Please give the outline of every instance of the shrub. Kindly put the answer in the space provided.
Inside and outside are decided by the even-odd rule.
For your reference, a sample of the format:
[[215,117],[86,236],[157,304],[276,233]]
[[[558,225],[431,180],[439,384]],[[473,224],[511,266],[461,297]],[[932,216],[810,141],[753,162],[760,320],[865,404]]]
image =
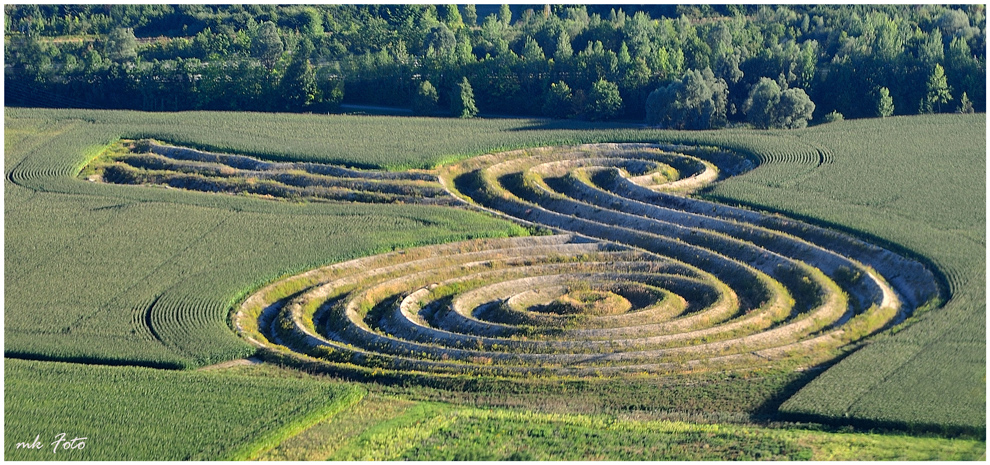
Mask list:
[[824,116],[824,123],[831,123],[845,120],[844,119],[844,116],[838,112],[833,110],[833,111]]

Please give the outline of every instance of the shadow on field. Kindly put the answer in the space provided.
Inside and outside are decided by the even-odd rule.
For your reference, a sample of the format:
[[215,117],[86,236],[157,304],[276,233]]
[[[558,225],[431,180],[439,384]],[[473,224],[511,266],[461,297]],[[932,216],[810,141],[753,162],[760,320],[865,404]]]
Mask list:
[[527,120],[528,124],[507,130],[510,131],[535,131],[558,130],[598,130],[621,129],[629,129],[644,128],[644,124],[638,124],[629,122],[625,123],[614,122],[610,123],[592,122],[577,120],[553,119],[532,119]]
[[782,404],[817,377],[855,351],[851,351],[836,358],[805,370],[801,374],[770,396],[753,411],[753,419],[758,421],[775,420],[790,420],[786,418],[782,418],[782,413],[778,411]]

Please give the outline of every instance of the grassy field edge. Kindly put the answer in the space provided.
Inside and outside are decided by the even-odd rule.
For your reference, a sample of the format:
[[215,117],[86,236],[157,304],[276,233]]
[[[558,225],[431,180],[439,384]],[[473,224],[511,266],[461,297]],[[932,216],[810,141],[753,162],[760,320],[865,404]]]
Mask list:
[[300,433],[312,426],[354,406],[367,395],[367,390],[357,387],[352,387],[350,393],[341,399],[325,407],[298,418],[282,428],[268,433],[257,440],[244,446],[222,460],[253,460],[267,451],[277,446],[284,440]]

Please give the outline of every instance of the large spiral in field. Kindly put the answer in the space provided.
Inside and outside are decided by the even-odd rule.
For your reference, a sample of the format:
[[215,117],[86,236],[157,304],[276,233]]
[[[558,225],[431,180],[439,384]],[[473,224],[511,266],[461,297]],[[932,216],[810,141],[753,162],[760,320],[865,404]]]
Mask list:
[[789,219],[694,199],[677,194],[747,169],[745,158],[714,149],[640,144],[603,144],[518,151],[479,157],[445,168],[440,179],[473,206],[563,232],[559,235],[473,241],[412,249],[336,264],[275,283],[251,296],[241,307],[238,326],[251,314],[258,344],[274,343],[337,364],[437,373],[456,373],[601,375],[619,372],[668,372],[715,367],[749,367],[779,360],[809,362],[888,326],[939,295],[932,274],[919,263],[850,236]]

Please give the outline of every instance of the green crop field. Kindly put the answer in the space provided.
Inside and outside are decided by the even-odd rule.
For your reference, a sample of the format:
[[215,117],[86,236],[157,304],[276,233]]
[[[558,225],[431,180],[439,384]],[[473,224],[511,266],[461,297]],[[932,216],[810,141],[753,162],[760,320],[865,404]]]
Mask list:
[[904,421],[919,425],[942,425],[948,428],[984,427],[986,390],[985,249],[986,134],[985,118],[956,115],[852,121],[807,130],[799,137],[806,144],[825,148],[836,161],[811,169],[799,162],[767,163],[776,170],[757,170],[719,186],[712,194],[720,198],[742,201],[843,226],[894,243],[930,261],[944,275],[950,298],[943,308],[920,315],[902,331],[881,337],[827,372],[783,406],[784,411],[832,417],[850,416],[879,423]]
[[779,430],[720,424],[691,424],[679,422],[626,420],[612,417],[522,413],[504,410],[433,408],[428,405],[407,408],[399,417],[367,431],[330,455],[329,459],[358,460],[626,460],[927,460],[933,459],[962,460],[978,459],[985,449],[980,441],[952,441],[936,438],[828,433],[800,430]]
[[[761,430],[750,422],[792,421],[981,437],[985,431],[985,115],[940,115],[845,121],[799,130],[682,132],[537,120],[483,120],[200,112],[159,114],[118,111],[5,109],[5,119],[5,458],[33,460],[33,450],[13,450],[13,444],[61,432],[91,437],[81,459],[286,458],[455,459],[980,458],[985,441],[806,431],[791,424]],[[127,155],[145,185],[111,184],[77,175],[120,139],[144,139],[284,163],[276,175],[297,175],[304,163],[328,163],[361,170],[429,169],[474,208],[388,203],[330,202],[261,196],[249,188],[213,193],[164,187],[178,174],[237,171],[237,184],[251,184],[259,172],[161,156]],[[766,217],[722,207],[708,218],[693,210],[675,213],[705,226],[698,233],[662,225],[669,216],[623,194],[611,173],[677,182],[685,191],[703,187],[694,198],[772,212]],[[471,157],[514,149],[614,142],[654,143],[660,152],[577,156],[531,150],[530,156]],[[203,373],[182,371],[253,354],[338,377],[330,381],[289,369],[229,368]],[[496,297],[505,304],[482,312],[505,320],[458,320],[457,314]],[[339,377],[360,381],[396,406],[373,407]],[[546,229],[585,234],[593,239],[559,236],[506,239]],[[895,293],[917,314],[902,324],[889,297]],[[626,332],[623,315],[641,315],[649,324]],[[604,334],[623,334],[625,347],[594,342]],[[595,222],[596,215],[626,229],[619,236]],[[585,284],[552,277],[565,268]],[[348,430],[331,427],[337,417],[354,420]],[[702,181],[709,168],[721,172],[718,182]],[[503,218],[510,216],[536,223],[528,229]],[[100,402],[115,392],[123,392],[120,404]],[[849,262],[831,257],[867,250]],[[205,406],[217,412],[214,420],[198,415]],[[586,399],[588,406],[569,405],[568,399]],[[676,240],[655,239],[667,229]],[[544,287],[549,298],[529,292]]]
[[[192,460],[245,458],[269,448],[287,435],[351,406],[363,397],[364,390],[352,385],[334,384],[304,379],[275,379],[204,372],[161,370],[137,367],[111,367],[7,359],[5,363],[5,460]],[[64,432],[66,441],[79,438],[74,448],[51,444]],[[45,446],[40,448],[18,448],[17,443],[34,443],[36,438]]]
[[[230,331],[227,316],[232,301],[249,289],[281,275],[340,260],[402,247],[477,237],[519,234],[519,227],[469,212],[413,205],[327,204],[273,202],[236,196],[220,197],[181,191],[98,184],[74,179],[72,175],[108,142],[134,131],[150,131],[162,121],[128,127],[7,109],[5,162],[6,274],[5,354],[35,358],[176,367],[203,365],[249,354],[253,351]],[[187,127],[205,126],[201,120]]]

